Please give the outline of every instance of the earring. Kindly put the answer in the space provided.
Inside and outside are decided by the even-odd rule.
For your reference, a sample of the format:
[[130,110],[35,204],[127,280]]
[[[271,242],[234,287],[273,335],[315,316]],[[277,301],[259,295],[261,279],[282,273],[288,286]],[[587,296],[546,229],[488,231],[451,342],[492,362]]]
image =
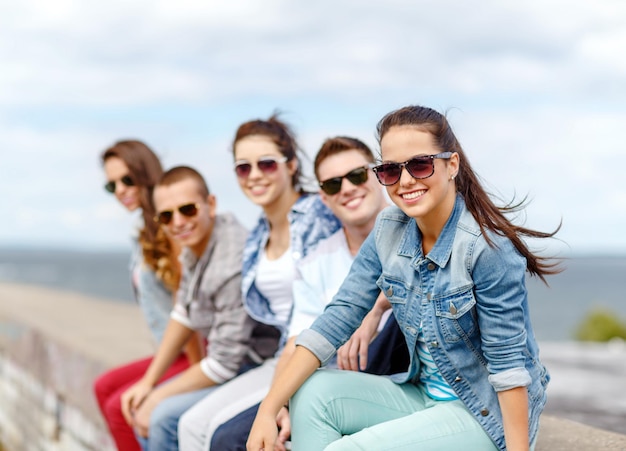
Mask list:
[[456,175],[451,175],[449,180],[452,181],[454,180],[455,176]]

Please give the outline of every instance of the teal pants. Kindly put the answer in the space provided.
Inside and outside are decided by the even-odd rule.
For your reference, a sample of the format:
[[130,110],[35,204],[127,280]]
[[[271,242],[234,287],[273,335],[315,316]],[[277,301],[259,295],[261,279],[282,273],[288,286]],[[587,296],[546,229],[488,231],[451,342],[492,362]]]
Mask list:
[[384,377],[350,371],[322,370],[313,374],[293,397],[290,404],[293,449],[299,451],[342,450],[430,450],[498,451],[496,446],[461,401],[437,401],[430,398],[421,386],[410,384],[399,385]]

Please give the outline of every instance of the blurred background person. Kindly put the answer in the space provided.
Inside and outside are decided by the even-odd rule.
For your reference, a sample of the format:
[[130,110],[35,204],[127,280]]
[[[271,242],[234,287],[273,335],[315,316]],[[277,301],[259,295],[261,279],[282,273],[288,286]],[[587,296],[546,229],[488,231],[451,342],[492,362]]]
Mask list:
[[[304,189],[298,145],[291,128],[274,114],[268,120],[252,120],[241,125],[236,132],[233,144],[234,170],[243,193],[263,210],[258,222],[248,237],[243,257],[242,288],[245,306],[250,316],[260,323],[255,336],[280,336],[281,349],[285,343],[293,304],[293,285],[296,265],[319,241],[339,229],[340,223],[316,193],[308,192]],[[181,418],[179,425],[179,443],[182,450],[202,449],[210,439],[207,434],[216,416],[220,416],[220,424],[260,401],[271,381],[277,357],[266,355],[258,358],[259,366],[223,385],[186,412]]]
[[[141,211],[141,217],[132,235],[133,247],[130,264],[131,281],[135,296],[156,344],[160,344],[173,304],[173,295],[179,283],[180,271],[178,260],[178,248],[153,219],[155,214],[152,198],[153,188],[163,173],[161,164],[155,153],[143,142],[136,140],[121,140],[102,153],[101,160],[106,177],[105,189],[110,193],[130,212]],[[94,384],[94,391],[100,409],[118,449],[125,451],[138,451],[140,447],[131,428],[124,419],[121,409],[121,394],[143,376],[153,357],[147,357],[110,370],[98,377]],[[179,354],[161,380],[167,379],[186,369],[191,361],[198,361],[203,353],[195,337],[187,343],[186,354]]]
[[[249,343],[254,322],[247,314],[242,304],[241,285],[242,254],[248,232],[231,213],[216,214],[217,200],[210,192],[204,179],[195,169],[185,166],[178,166],[167,171],[156,185],[153,197],[158,219],[161,225],[181,246],[182,277],[176,296],[176,301],[161,344],[143,377],[122,394],[122,408],[126,421],[133,426],[143,450],[178,450],[177,427],[181,414],[221,384],[235,377],[250,351],[254,352],[255,343]],[[159,384],[160,379],[187,341],[193,337],[194,331],[203,335],[207,343],[205,358],[165,383]]]

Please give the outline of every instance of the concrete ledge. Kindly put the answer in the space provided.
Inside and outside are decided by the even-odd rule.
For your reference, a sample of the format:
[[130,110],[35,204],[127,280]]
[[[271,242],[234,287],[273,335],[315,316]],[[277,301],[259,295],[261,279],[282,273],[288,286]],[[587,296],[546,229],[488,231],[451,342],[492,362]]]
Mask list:
[[137,306],[83,296],[67,292],[16,285],[0,284],[0,440],[8,451],[31,450],[113,450],[114,446],[99,412],[92,390],[92,384],[97,376],[110,367],[149,355],[154,351],[149,335]]
[[542,415],[538,442],[536,447],[536,451],[588,451],[611,450],[626,450],[626,436],[585,425],[569,420],[546,415]]
[[[154,350],[137,306],[60,291],[28,286],[0,284],[0,439],[7,451],[34,450],[92,450],[105,451],[114,449],[98,410],[91,389],[94,378],[107,368],[148,355]],[[626,436],[557,417],[553,414],[542,416],[537,451],[550,451],[626,450]]]

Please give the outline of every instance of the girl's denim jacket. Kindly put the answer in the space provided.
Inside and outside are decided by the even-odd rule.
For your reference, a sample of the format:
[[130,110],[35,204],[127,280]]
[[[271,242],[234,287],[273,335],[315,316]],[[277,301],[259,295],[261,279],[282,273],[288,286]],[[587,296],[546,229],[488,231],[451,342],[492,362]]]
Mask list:
[[[329,208],[324,205],[318,194],[305,194],[298,199],[288,214],[290,226],[290,249],[294,262],[298,261],[303,257],[322,239],[331,235],[342,226]],[[270,306],[269,300],[260,293],[255,284],[258,263],[269,238],[269,223],[263,214],[255,227],[248,236],[243,256],[242,279],[242,289],[245,307],[251,317],[261,323],[277,328],[281,333],[280,348],[285,343],[288,324],[278,321]],[[270,356],[261,356],[265,358]]]
[[396,207],[388,207],[379,215],[374,229],[362,246],[346,279],[333,301],[311,327],[299,336],[297,344],[307,347],[325,364],[351,335],[374,304],[380,290],[388,297],[411,354],[408,372],[390,376],[397,383],[418,383],[420,365],[416,350],[416,341],[420,322],[428,349],[443,376],[499,449],[506,450],[502,416],[496,392],[522,386],[527,387],[529,410],[529,439],[532,443],[537,434],[540,414],[546,402],[546,387],[550,377],[538,358],[539,352],[529,317],[529,309],[525,284],[526,261],[507,238],[493,233],[488,233],[493,246],[489,245],[461,196],[457,195],[453,211],[432,250],[425,257],[422,252],[421,234],[415,221]]
[[135,239],[133,245],[133,250],[129,266],[131,274],[131,280],[135,297],[141,309],[147,324],[155,342],[158,346],[161,341],[167,325],[173,305],[173,294],[163,283],[157,276],[153,270],[144,263],[141,246]]

